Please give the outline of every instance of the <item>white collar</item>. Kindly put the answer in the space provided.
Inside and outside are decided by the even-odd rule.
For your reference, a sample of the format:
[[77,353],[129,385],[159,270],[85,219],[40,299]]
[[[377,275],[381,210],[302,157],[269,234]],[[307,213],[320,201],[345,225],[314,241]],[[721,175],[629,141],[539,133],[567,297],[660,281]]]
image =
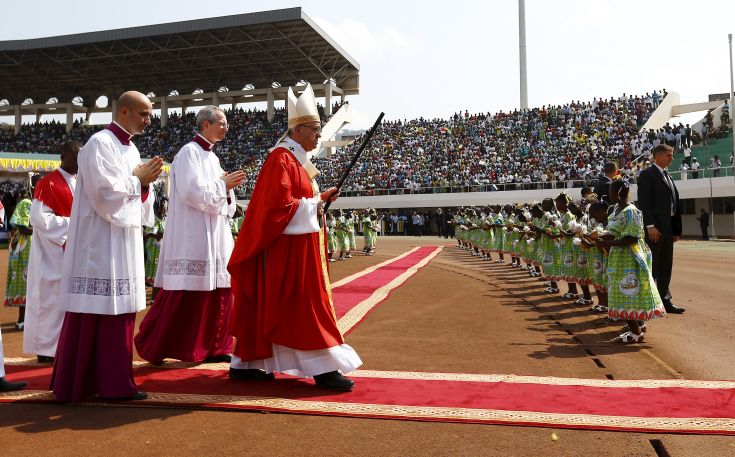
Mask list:
[[76,182],[76,175],[73,175],[69,173],[59,166],[56,170],[60,172],[60,173],[71,190],[74,191]]
[[279,145],[289,150],[304,168],[309,176],[310,179],[314,179],[321,173],[311,162],[308,154],[301,145],[288,136],[281,141]]
[[61,167],[58,167],[57,169],[67,181],[68,182],[72,179],[76,179],[76,175],[73,175],[68,172]]
[[665,170],[665,169],[658,165],[657,163],[653,162],[653,164],[663,175]]

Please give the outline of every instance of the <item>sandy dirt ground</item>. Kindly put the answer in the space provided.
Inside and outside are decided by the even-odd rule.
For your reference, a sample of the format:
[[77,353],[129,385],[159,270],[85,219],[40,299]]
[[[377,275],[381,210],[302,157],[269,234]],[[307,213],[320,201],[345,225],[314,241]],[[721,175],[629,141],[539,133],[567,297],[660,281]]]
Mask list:
[[[735,308],[732,297],[735,286],[735,243],[686,241],[677,244],[672,288],[673,302],[686,308],[686,314],[659,319],[650,324],[646,344],[624,347],[607,342],[623,327],[566,300],[541,293],[541,283],[506,265],[484,262],[453,246],[455,241],[429,237],[380,237],[377,255],[368,258],[358,252],[350,261],[331,263],[333,281],[399,254],[418,244],[448,244],[442,253],[383,301],[346,339],[364,359],[363,369],[468,373],[488,373],[611,379],[700,379],[735,380],[734,346]],[[255,454],[288,455],[423,455],[596,456],[735,456],[735,437],[584,431],[524,427],[325,417],[288,414],[206,411],[185,408],[119,407],[0,404],[0,456],[113,455],[139,456]],[[22,334],[12,328],[18,311],[6,308],[0,310],[6,357],[22,357]],[[0,251],[0,291],[5,289],[7,250]],[[636,403],[645,399],[630,400],[632,412]]]

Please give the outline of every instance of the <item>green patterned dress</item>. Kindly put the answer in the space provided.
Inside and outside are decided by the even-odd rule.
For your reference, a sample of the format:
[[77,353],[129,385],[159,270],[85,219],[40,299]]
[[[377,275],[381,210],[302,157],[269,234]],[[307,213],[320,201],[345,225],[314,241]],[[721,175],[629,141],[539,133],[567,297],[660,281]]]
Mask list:
[[350,218],[346,218],[345,223],[346,237],[347,235],[348,250],[356,250],[355,231],[355,219],[351,216]]
[[561,249],[557,240],[548,236],[547,231],[551,234],[555,236],[559,234],[559,230],[556,225],[558,217],[552,213],[546,212],[542,218],[540,228],[545,231],[541,238],[542,252],[542,264],[545,277],[550,280],[556,281],[560,279],[561,271]]
[[528,229],[529,222],[521,223],[521,236],[520,243],[521,247],[520,249],[522,258],[525,259],[526,264],[533,265],[534,261],[534,250],[533,239],[531,233]]
[[[576,261],[574,253],[574,247],[573,238],[566,236],[558,240],[561,250],[561,278],[569,282],[574,282],[575,267]],[[560,216],[560,221],[562,225],[562,230],[568,233],[571,229],[571,224],[577,220],[572,213],[568,210]]]
[[[160,253],[161,241],[163,240],[158,240],[153,236],[146,238],[145,249],[146,258],[145,271],[146,282],[151,286],[155,280]],[[144,232],[148,235],[162,235],[165,229],[166,221],[165,217],[163,219],[156,217],[155,224],[151,227],[146,227]]]
[[[592,283],[597,291],[606,291],[607,287],[607,279],[606,275],[607,263],[607,255],[601,251],[596,247],[590,247],[588,251],[588,263],[589,273]],[[605,227],[601,224],[593,222],[590,228],[590,232],[604,233],[606,231]]]
[[[592,271],[590,268],[590,249],[580,244],[575,243],[574,248],[575,260],[576,258],[574,273],[575,282],[582,285],[592,285]],[[584,234],[590,234],[590,224],[588,215],[585,214],[577,221],[582,227]],[[581,239],[576,237],[575,236],[575,240]]]
[[334,217],[326,219],[326,225],[328,246],[328,250],[330,253],[334,253],[339,250],[338,236],[337,229],[337,221]]
[[491,226],[494,222],[495,217],[494,213],[490,212],[484,220],[483,223],[483,229],[485,240],[484,248],[487,252],[491,252],[494,248],[494,230]]
[[513,223],[513,215],[508,215],[504,217],[504,225],[501,229],[503,235],[502,240],[502,245],[501,252],[505,254],[510,254],[512,246],[513,241],[512,230],[509,226]]
[[505,218],[502,212],[495,215],[494,224],[499,225],[493,228],[494,232],[493,239],[493,249],[495,252],[502,253],[503,247],[503,240],[505,233],[502,226],[505,222]]
[[345,253],[350,250],[350,246],[349,237],[347,230],[347,218],[344,216],[339,216],[336,220],[336,235],[338,243],[339,250]]
[[[26,283],[31,244],[31,235],[27,234],[23,234],[18,230],[12,230],[9,241],[9,253],[6,297],[4,302],[4,306],[9,307],[18,307],[25,306],[26,302]],[[26,198],[18,202],[10,221],[10,225],[17,228],[19,227],[30,228],[30,216],[31,200]]]
[[652,276],[652,257],[651,252],[644,240],[644,231],[642,213],[632,203],[628,203],[624,208],[615,207],[608,224],[608,231],[618,240],[628,237],[636,237],[637,241],[633,244],[628,246],[614,246],[610,248],[607,265],[608,289],[608,315],[611,319],[647,321],[665,315],[665,310]]
[[455,220],[456,225],[455,234],[456,240],[464,242],[467,238],[467,232],[465,223],[466,219],[464,215],[459,215]]
[[376,244],[377,236],[377,222],[372,220],[368,217],[364,217],[362,221],[363,226],[364,246],[368,248],[374,248]]

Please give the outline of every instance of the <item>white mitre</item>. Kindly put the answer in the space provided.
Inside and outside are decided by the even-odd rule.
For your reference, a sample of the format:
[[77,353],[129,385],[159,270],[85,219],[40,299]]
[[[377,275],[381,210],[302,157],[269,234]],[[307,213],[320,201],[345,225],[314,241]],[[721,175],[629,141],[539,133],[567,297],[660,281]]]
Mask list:
[[[300,97],[298,99],[290,86],[287,93],[288,121],[288,130],[290,130],[299,125],[311,122],[321,122],[313,90],[310,84],[307,85]],[[317,146],[315,150],[310,152],[306,152],[303,156],[300,154],[294,154],[299,162],[305,169],[315,188],[315,192],[318,192],[318,187],[314,179],[320,173],[310,160],[313,153],[321,149]],[[279,139],[276,143],[276,147],[282,144],[288,135],[287,130]],[[292,148],[291,152],[296,152]]]
[[320,122],[320,118],[317,107],[316,101],[313,90],[310,84],[307,85],[300,97],[296,98],[291,87],[289,87],[287,96],[288,114],[288,128],[291,129],[296,126],[310,122]]

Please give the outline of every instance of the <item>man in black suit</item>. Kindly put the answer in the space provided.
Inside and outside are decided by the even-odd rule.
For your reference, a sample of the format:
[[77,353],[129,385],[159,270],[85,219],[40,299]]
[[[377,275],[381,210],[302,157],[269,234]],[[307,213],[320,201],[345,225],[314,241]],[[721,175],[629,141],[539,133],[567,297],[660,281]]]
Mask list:
[[653,164],[641,172],[638,181],[638,205],[643,214],[643,219],[646,235],[646,242],[652,251],[653,263],[653,276],[667,312],[674,314],[684,313],[684,309],[671,304],[671,296],[669,290],[673,260],[673,245],[679,238],[682,232],[682,220],[679,205],[679,194],[666,169],[671,163],[673,159],[673,148],[664,144],[660,144],[653,149]]
[[708,231],[710,215],[706,212],[704,208],[700,208],[700,215],[696,218],[699,222],[702,235],[702,240],[707,241],[709,240]]
[[610,202],[608,197],[609,189],[609,185],[618,173],[618,168],[616,162],[606,162],[603,168],[603,171],[594,187],[594,193],[598,195],[598,199],[603,200],[609,204]]

